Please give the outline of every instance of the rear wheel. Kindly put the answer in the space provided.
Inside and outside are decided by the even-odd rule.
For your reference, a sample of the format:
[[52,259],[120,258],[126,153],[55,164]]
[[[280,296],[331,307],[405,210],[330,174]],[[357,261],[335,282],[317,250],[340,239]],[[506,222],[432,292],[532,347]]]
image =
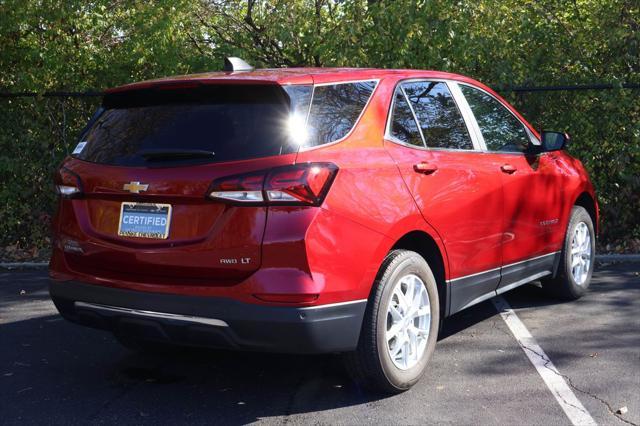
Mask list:
[[566,300],[574,300],[583,296],[588,289],[593,272],[595,256],[595,234],[592,220],[586,209],[580,206],[574,206],[571,215],[567,230],[556,277],[542,280],[543,288],[553,296]]
[[356,381],[371,389],[385,392],[396,393],[407,390],[417,382],[424,372],[435,346],[439,322],[439,303],[435,278],[426,261],[417,253],[406,250],[393,250],[385,259],[376,280],[369,300],[357,349],[355,352],[344,354],[348,371]]

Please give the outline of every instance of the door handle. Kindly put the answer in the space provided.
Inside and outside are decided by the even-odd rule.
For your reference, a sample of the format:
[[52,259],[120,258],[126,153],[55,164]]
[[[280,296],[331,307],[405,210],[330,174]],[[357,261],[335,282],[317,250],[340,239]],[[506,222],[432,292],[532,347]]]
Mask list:
[[501,171],[508,174],[512,174],[516,172],[517,170],[517,168],[509,164],[503,164],[501,167]]
[[434,173],[438,169],[437,165],[425,162],[421,162],[419,163],[414,165],[413,167],[415,172],[428,175]]

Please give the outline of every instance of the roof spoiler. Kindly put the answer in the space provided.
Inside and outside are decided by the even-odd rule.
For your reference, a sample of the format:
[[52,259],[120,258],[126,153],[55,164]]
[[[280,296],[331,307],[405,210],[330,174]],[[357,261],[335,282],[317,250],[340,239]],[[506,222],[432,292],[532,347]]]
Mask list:
[[224,60],[224,71],[229,72],[251,71],[255,69],[242,59],[237,57],[226,57]]

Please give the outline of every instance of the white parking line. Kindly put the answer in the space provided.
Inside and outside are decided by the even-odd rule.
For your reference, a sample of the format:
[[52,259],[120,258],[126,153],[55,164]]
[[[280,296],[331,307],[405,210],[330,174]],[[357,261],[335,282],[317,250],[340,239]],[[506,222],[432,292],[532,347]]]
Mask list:
[[494,305],[527,356],[573,425],[595,425],[597,424],[575,395],[562,376],[551,361],[507,302],[501,295],[492,299]]

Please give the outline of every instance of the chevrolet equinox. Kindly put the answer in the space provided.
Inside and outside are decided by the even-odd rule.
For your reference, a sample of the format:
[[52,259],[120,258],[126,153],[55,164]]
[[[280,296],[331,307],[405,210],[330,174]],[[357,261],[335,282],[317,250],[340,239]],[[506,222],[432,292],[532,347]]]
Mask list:
[[106,91],[101,106],[81,134],[77,146],[56,171],[55,188],[60,197],[53,223],[50,294],[63,318],[81,324],[111,331],[122,344],[142,350],[167,344],[292,353],[343,353],[349,372],[364,385],[390,393],[409,389],[423,374],[434,349],[441,320],[468,307],[537,279],[554,296],[574,300],[587,291],[593,270],[598,209],[594,189],[582,164],[564,151],[569,136],[558,132],[538,132],[511,106],[487,86],[465,76],[433,71],[329,68],[249,69],[244,62],[232,58],[226,71],[161,79],[122,86]]

